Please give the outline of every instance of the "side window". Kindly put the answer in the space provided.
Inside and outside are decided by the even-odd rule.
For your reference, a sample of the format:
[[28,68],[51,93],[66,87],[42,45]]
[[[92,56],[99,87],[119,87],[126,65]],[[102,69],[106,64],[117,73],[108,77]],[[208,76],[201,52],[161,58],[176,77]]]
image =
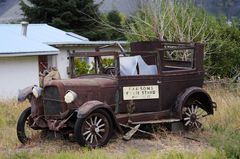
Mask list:
[[163,71],[169,71],[186,70],[191,70],[195,68],[194,63],[194,49],[177,49],[175,50],[170,48],[169,50],[165,50],[164,53],[162,61]]
[[156,58],[156,55],[150,55],[152,54],[147,55],[148,54],[144,55],[138,55],[122,57],[119,57],[120,65],[120,75],[123,76],[132,76],[149,75],[156,75],[158,74]]

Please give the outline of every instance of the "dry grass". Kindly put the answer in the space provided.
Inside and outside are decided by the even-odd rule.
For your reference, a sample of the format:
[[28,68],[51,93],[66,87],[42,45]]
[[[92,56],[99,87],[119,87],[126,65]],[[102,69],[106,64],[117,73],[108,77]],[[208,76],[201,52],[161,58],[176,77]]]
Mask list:
[[0,146],[0,150],[4,149],[8,150],[13,149],[18,146],[16,134],[16,122],[20,114],[23,110],[28,104],[27,102],[23,103],[11,102],[0,102],[0,138],[1,142]]
[[[134,158],[153,158],[151,159],[160,158],[221,158],[239,158],[240,146],[240,135],[239,131],[240,117],[240,95],[239,91],[229,91],[229,89],[225,89],[217,86],[206,88],[218,105],[218,109],[214,115],[207,118],[204,123],[205,131],[201,132],[196,132],[185,134],[172,134],[168,132],[160,135],[159,139],[156,140],[152,139],[134,139],[128,142],[123,141],[120,139],[113,139],[107,147],[93,150],[89,150],[78,146],[78,144],[64,140],[56,139],[50,140],[44,139],[25,146],[21,145],[17,139],[16,134],[16,122],[21,112],[28,106],[27,102],[23,103],[11,102],[0,102],[0,158],[100,158],[120,158],[118,159],[127,158],[127,159]],[[196,137],[200,140],[200,142],[189,140],[183,137],[186,135]]]
[[[213,116],[206,118],[206,123],[208,127],[216,126],[216,125],[225,129],[231,129],[240,130],[240,86],[237,85],[233,86],[231,85],[227,86],[231,88],[222,88],[218,85],[214,85],[216,86],[207,87],[207,91],[210,93],[213,100],[217,102],[218,107],[217,110]],[[230,89],[235,86],[234,90]]]
[[210,144],[217,148],[217,149],[225,151],[226,154],[228,158],[235,158],[239,159],[240,157],[240,85],[238,84],[228,84],[230,85],[225,85],[225,89],[217,85],[210,87],[207,88],[211,95],[213,99],[217,102],[218,108],[214,116],[207,118],[205,124],[207,129],[208,130],[204,132],[204,135],[206,135],[208,140]]

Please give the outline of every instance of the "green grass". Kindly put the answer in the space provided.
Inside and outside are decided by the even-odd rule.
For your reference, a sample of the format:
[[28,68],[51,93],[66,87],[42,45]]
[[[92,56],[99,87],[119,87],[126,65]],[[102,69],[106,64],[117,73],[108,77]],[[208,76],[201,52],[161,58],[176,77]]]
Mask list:
[[166,147],[156,147],[153,149],[149,149],[147,144],[148,140],[143,140],[139,146],[142,148],[137,148],[133,146],[128,142],[118,142],[122,139],[114,140],[104,148],[91,150],[81,147],[77,144],[64,140],[50,140],[44,139],[24,146],[19,143],[16,136],[16,122],[21,112],[29,105],[27,102],[23,103],[11,102],[0,102],[0,159],[41,159],[45,158],[58,159],[63,159],[67,158],[72,159],[109,159],[113,158],[122,159],[195,159],[224,159],[226,158],[239,159],[240,157],[240,95],[239,91],[230,91],[226,89],[218,87],[208,87],[207,89],[210,93],[212,97],[218,104],[218,109],[214,115],[215,116],[208,116],[204,122],[204,132],[195,132],[195,136],[197,136],[202,140],[206,141],[206,146],[202,146],[200,150],[191,149],[191,147],[178,148],[178,146],[194,142],[190,140],[183,140],[187,143],[183,143],[182,140],[178,141],[180,137],[173,136],[169,133],[158,140],[152,141],[153,143],[167,145]]
[[108,152],[105,150],[99,149],[95,150],[77,151],[70,151],[72,150],[66,151],[54,152],[50,154],[42,153],[39,151],[30,152],[26,151],[22,151],[17,153],[15,153],[8,155],[3,155],[2,158],[11,159],[41,159],[45,158],[58,159],[80,159],[78,158],[85,159],[110,159],[114,158],[121,159],[194,159],[224,159],[226,158],[224,153],[218,152],[214,152],[204,151],[200,154],[196,154],[192,152],[183,152],[173,151],[166,153],[152,152],[146,153],[142,153],[136,150],[130,150],[127,152],[123,154],[112,154]]

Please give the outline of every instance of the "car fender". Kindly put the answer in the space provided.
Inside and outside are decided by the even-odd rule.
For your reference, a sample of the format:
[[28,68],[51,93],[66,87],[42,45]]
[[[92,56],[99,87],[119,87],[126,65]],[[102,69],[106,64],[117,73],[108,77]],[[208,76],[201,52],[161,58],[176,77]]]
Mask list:
[[199,87],[190,87],[178,95],[175,107],[175,111],[176,110],[178,115],[182,118],[182,107],[191,99],[195,99],[199,101],[202,105],[203,106],[205,111],[209,114],[213,114],[214,112],[214,108],[216,108],[216,103],[212,101],[211,97],[210,96],[203,88]]
[[77,118],[84,118],[86,117],[95,110],[100,109],[102,109],[106,111],[110,116],[113,122],[113,125],[117,131],[118,130],[121,134],[123,132],[113,112],[111,107],[108,105],[102,102],[95,100],[91,101],[89,101],[80,106],[76,111],[77,111]]
[[32,90],[34,86],[29,86],[23,89],[19,90],[18,95],[18,101],[21,102],[25,101],[28,97],[31,93],[32,95]]

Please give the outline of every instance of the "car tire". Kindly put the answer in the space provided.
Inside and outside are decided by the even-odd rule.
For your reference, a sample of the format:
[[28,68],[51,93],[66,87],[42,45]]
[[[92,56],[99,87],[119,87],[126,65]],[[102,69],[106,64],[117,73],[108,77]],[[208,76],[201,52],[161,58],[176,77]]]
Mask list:
[[74,129],[74,133],[76,140],[80,146],[86,146],[94,148],[99,147],[101,147],[107,144],[109,141],[112,135],[113,130],[113,126],[111,118],[107,112],[101,109],[97,109],[91,113],[85,118],[78,118],[76,121]]
[[28,143],[30,140],[31,139],[26,136],[25,124],[26,125],[29,118],[31,114],[31,107],[29,107],[25,109],[21,114],[18,120],[17,125],[17,136],[20,142],[24,144]]

